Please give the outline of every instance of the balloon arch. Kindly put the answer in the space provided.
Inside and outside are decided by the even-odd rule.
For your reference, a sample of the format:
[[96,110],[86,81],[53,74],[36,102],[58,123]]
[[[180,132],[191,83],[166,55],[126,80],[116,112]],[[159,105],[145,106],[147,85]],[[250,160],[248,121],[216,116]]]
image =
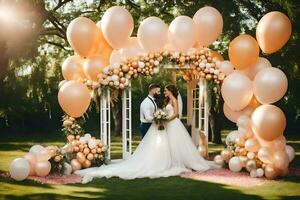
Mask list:
[[[291,32],[291,24],[287,16],[277,11],[268,13],[259,21],[256,31],[256,39],[249,35],[242,34],[231,41],[228,49],[229,61],[224,61],[220,54],[205,47],[214,42],[222,32],[223,24],[222,15],[213,7],[204,7],[198,10],[193,18],[186,16],[176,17],[169,26],[157,17],[150,17],[143,20],[138,29],[137,37],[131,37],[134,25],[132,16],[127,10],[118,6],[107,9],[100,21],[96,24],[88,18],[78,17],[69,24],[67,31],[67,38],[75,53],[63,62],[62,71],[65,81],[61,82],[58,96],[59,104],[68,116],[64,118],[64,127],[72,134],[81,133],[75,118],[81,117],[89,107],[91,91],[97,96],[101,94],[101,138],[105,144],[110,145],[110,90],[122,90],[123,114],[123,159],[131,154],[131,99],[130,80],[140,75],[151,76],[159,73],[159,66],[170,66],[179,70],[187,82],[191,83],[199,80],[199,91],[196,96],[201,97],[207,81],[212,81],[218,85],[222,83],[219,91],[225,101],[223,109],[226,117],[237,124],[238,130],[229,133],[226,139],[226,148],[214,158],[215,162],[221,165],[228,165],[231,171],[239,171],[244,168],[254,177],[264,175],[268,178],[275,178],[287,173],[289,162],[293,159],[294,153],[293,148],[287,145],[283,134],[286,124],[285,116],[281,109],[272,105],[283,97],[287,90],[287,79],[285,75],[280,69],[272,67],[271,63],[265,58],[259,57],[260,49],[265,53],[271,54],[282,48],[289,39]],[[197,127],[207,133],[207,106],[204,112],[200,111],[200,118],[204,119],[206,125]],[[78,155],[83,153],[75,151]],[[278,26],[272,26],[276,22]],[[79,144],[74,143],[75,148]]]
[[[225,75],[217,69],[218,58],[213,56],[217,53],[207,48],[201,49],[190,49],[187,53],[165,51],[161,53],[152,53],[141,55],[135,58],[128,58],[120,64],[109,66],[104,68],[100,79],[103,86],[100,104],[101,110],[101,138],[108,146],[110,143],[110,91],[113,89],[117,89],[122,90],[122,129],[123,159],[127,158],[131,153],[131,137],[132,133],[131,122],[131,93],[130,82],[132,78],[136,78],[141,75],[144,76],[153,76],[159,73],[161,68],[179,71],[188,84],[188,93],[187,97],[188,107],[188,123],[192,125],[192,135],[195,143],[198,145],[199,131],[201,131],[208,135],[208,107],[206,99],[206,81],[212,81],[216,84],[220,84]],[[121,72],[123,76],[119,78]],[[108,157],[110,153],[108,150]],[[202,148],[208,148],[206,146]]]

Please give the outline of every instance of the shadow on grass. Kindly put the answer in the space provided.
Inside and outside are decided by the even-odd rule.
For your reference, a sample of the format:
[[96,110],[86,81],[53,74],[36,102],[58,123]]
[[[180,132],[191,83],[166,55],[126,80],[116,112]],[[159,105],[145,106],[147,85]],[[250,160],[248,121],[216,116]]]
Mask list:
[[6,183],[12,186],[12,187],[15,186],[25,186],[23,187],[31,186],[39,188],[45,188],[49,189],[54,188],[51,185],[47,184],[42,184],[31,180],[17,181],[16,181],[11,178],[5,177],[1,177],[0,175],[0,183],[3,182],[1,183]]
[[1,151],[10,150],[26,151],[27,151],[31,148],[32,144],[32,143],[19,142],[17,143],[0,143],[0,149]]
[[[44,193],[46,194],[35,194],[19,196],[13,195],[7,195],[3,196],[3,200],[81,200],[86,198],[84,198],[71,196],[69,195],[64,195],[56,194],[48,193],[50,194]],[[0,198],[1,200],[1,195]]]
[[[226,188],[225,185],[207,182],[193,180],[176,177],[170,177],[172,178],[150,179],[122,180],[117,178],[105,179],[96,179],[92,182],[88,184],[75,184],[71,185],[75,191],[75,192],[68,194],[60,193],[62,194],[45,193],[20,195],[18,194],[11,194],[3,196],[6,200],[26,199],[30,200],[37,199],[71,199],[69,200],[86,199],[126,199],[130,200],[139,199],[151,200],[155,199],[174,200],[187,200],[200,199],[205,200],[214,199],[228,199],[233,200],[237,199],[250,200],[257,200],[262,199],[261,196],[245,194],[237,190]],[[86,192],[85,188],[91,188],[94,190]]]
[[280,199],[283,200],[299,200],[300,199],[300,195],[296,195],[298,196],[280,196]]

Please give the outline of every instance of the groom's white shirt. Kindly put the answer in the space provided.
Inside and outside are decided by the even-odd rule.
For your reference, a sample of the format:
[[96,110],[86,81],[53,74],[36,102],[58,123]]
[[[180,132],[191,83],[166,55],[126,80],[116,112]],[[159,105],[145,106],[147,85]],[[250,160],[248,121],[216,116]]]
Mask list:
[[157,108],[157,106],[155,102],[154,98],[149,95],[142,101],[142,102],[140,106],[140,121],[144,123],[152,123],[152,121],[154,117],[154,113]]

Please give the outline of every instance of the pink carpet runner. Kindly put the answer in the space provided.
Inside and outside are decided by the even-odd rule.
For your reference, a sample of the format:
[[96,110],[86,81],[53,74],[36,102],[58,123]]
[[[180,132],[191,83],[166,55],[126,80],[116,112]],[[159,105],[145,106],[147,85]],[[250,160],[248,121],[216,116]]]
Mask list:
[[[179,176],[186,178],[192,179],[223,184],[230,185],[246,187],[250,187],[262,185],[270,180],[263,178],[253,178],[249,176],[249,173],[245,172],[241,172],[237,173],[233,172],[228,169],[220,169],[210,170],[203,172],[190,172],[184,173]],[[45,177],[31,176],[27,179],[33,180],[39,182],[43,184],[65,184],[80,183],[82,179],[81,177],[73,174],[71,175],[60,176],[58,175],[50,175]],[[290,176],[300,176],[300,168],[290,168],[289,173]],[[4,173],[6,174],[1,174],[2,177],[9,177],[9,173]],[[279,181],[281,180],[276,180]]]

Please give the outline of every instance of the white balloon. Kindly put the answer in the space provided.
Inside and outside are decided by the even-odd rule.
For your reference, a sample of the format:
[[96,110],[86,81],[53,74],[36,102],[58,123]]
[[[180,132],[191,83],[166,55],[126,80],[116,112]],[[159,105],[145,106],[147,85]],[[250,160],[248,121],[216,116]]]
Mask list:
[[156,66],[153,70],[154,74],[158,74],[159,72],[159,68],[157,67]]
[[214,158],[214,162],[217,164],[222,166],[223,164],[224,166],[224,161],[221,156],[222,155],[216,155]]
[[167,24],[164,23],[164,21],[157,17],[151,17],[146,18],[142,21],[138,29],[137,36],[140,45],[148,52],[156,52],[163,51],[164,47],[167,42],[168,38],[168,28]]
[[235,156],[236,157],[232,157],[229,161],[229,169],[234,172],[238,172],[242,169],[243,165],[243,163],[240,158]]
[[252,159],[254,159],[255,155],[253,152],[248,152],[247,154],[247,158]]
[[258,168],[257,170],[256,168],[256,173],[258,177],[262,177],[264,174],[264,170],[262,168]]
[[84,135],[85,138],[87,142],[91,139],[91,135],[88,133]]
[[24,158],[18,158],[14,160],[13,160],[11,164],[10,163],[10,167],[9,171],[12,178],[18,181],[21,181],[27,178],[30,172],[30,165],[28,161]]
[[254,169],[250,171],[250,176],[253,178],[258,177],[257,172],[257,171],[258,170]]
[[238,138],[239,137],[239,133],[236,129],[235,131],[231,131],[227,136],[225,140],[226,145],[229,145],[230,143],[234,143],[237,137]]
[[226,104],[234,111],[238,111],[242,110],[247,107],[247,106],[250,102],[253,96],[253,90],[252,81],[246,76],[238,72],[234,72],[227,76],[224,80],[221,89],[222,96]]
[[91,139],[90,141],[89,139],[88,146],[91,150],[92,149],[96,148],[97,144],[95,139]]
[[169,38],[176,48],[175,50],[182,51],[186,51],[194,45],[196,41],[196,33],[197,35],[196,29],[196,25],[192,18],[191,18],[187,16],[177,16],[171,23],[169,27]]
[[43,146],[39,145],[35,145],[31,147],[29,151],[29,152],[35,154],[33,155],[38,155],[41,151],[45,149]]
[[289,145],[286,145],[286,152],[289,158],[290,163],[294,158],[295,156],[295,151],[293,147]]
[[87,142],[86,138],[84,137],[80,137],[79,142],[82,144],[86,144]]
[[65,162],[64,165],[64,173],[63,171],[64,175],[70,175],[72,172],[72,167],[69,163]]

